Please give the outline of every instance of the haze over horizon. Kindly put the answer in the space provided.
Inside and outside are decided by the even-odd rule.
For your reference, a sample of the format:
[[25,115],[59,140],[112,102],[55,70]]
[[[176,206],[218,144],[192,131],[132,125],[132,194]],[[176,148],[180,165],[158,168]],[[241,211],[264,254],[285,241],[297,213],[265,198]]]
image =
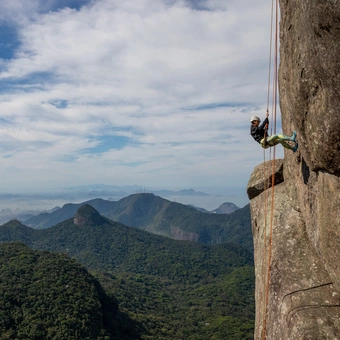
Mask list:
[[[190,189],[171,190],[162,188],[152,188],[140,187],[136,185],[128,186],[110,186],[99,184],[97,185],[89,185],[76,187],[60,188],[54,191],[52,190],[36,192],[5,192],[0,187],[0,215],[7,214],[9,209],[13,212],[17,211],[21,213],[25,211],[37,211],[41,212],[50,210],[68,203],[82,203],[97,198],[101,198],[105,200],[112,200],[117,201],[132,194],[145,193],[151,193],[168,200],[187,205],[191,205],[211,211],[218,208],[224,203],[233,203],[241,208],[249,203],[246,191],[237,189],[229,190],[223,190],[223,188],[205,188],[205,191]],[[189,193],[186,191],[194,191]]]
[[[109,185],[129,185],[176,190],[190,188],[203,191],[210,188],[243,192],[254,167],[263,161],[263,149],[249,136],[249,117],[255,114],[263,118],[266,110],[271,1],[231,0],[134,0],[127,2],[115,0],[12,0],[0,2],[0,158],[0,188],[6,192],[39,192],[60,187],[102,183]],[[280,146],[277,150],[278,157],[283,154]]]

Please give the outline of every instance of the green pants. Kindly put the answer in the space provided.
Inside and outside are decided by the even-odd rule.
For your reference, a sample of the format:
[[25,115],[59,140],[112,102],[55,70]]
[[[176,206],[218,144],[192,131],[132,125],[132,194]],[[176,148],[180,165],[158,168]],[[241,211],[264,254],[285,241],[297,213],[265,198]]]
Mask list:
[[264,137],[260,142],[261,146],[266,149],[267,148],[272,147],[278,144],[280,144],[284,147],[288,149],[292,150],[294,147],[287,143],[286,141],[294,141],[293,137],[289,137],[282,134],[275,134],[271,136],[266,137],[266,143]]

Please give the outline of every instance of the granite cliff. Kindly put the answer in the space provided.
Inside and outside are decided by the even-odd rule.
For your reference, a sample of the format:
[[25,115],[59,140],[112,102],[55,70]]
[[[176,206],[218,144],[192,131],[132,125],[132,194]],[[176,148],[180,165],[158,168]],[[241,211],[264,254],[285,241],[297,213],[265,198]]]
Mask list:
[[[294,130],[298,132],[299,152],[285,151],[284,159],[275,161],[276,180],[274,190],[272,236],[270,235],[271,205],[271,188],[265,190],[264,179],[264,172],[272,164],[263,164],[256,167],[249,181],[247,189],[250,201],[255,252],[256,290],[256,316],[255,339],[286,340],[327,340],[340,340],[340,0],[281,0],[279,90],[283,132],[289,135]],[[270,283],[268,287],[268,304],[266,296],[269,241],[272,245],[270,267]],[[266,337],[262,332],[265,327]]]

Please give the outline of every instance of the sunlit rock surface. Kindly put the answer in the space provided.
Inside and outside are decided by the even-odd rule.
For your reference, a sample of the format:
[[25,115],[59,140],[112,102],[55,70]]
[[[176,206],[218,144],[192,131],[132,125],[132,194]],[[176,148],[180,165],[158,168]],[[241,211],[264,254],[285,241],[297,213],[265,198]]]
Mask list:
[[[305,339],[312,340],[340,340],[340,139],[340,0],[281,0],[280,5],[281,14],[280,33],[280,61],[279,84],[283,132],[288,135],[295,130],[298,135],[299,149],[297,154],[285,149],[282,181],[274,186],[274,219],[271,218],[271,188],[254,195],[255,186],[253,178],[260,178],[261,167],[255,168],[247,188],[251,204],[252,223],[255,251],[256,281],[256,320],[255,339],[263,339],[262,330],[266,327],[266,339],[285,340]],[[268,287],[268,306],[267,301],[268,258],[270,239],[272,244],[270,274],[270,283]],[[272,237],[270,232],[272,224]]]

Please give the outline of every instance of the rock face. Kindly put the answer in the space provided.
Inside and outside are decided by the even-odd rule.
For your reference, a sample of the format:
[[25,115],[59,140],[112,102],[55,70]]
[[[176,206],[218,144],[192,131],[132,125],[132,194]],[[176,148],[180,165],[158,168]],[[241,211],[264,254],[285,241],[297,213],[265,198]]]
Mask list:
[[171,234],[174,239],[179,240],[189,241],[194,242],[198,242],[199,238],[199,235],[196,233],[190,232],[186,232],[176,227],[171,227]]
[[340,174],[340,127],[339,122],[340,106],[339,102],[340,82],[340,0],[280,0],[280,6],[282,19],[280,28],[281,38],[280,90],[281,106],[283,113],[283,128],[289,130],[294,126],[298,132],[300,148],[303,152],[305,161],[311,170],[325,170],[331,173]]
[[[252,223],[255,251],[256,283],[256,320],[255,339],[286,340],[304,339],[313,340],[340,340],[340,74],[340,0],[280,0],[281,15],[280,32],[280,58],[279,85],[283,132],[289,135],[295,129],[298,135],[299,150],[296,154],[286,149],[283,164],[283,179],[274,186],[274,208],[271,210],[271,188],[266,190],[265,184],[261,182],[263,167],[255,168],[247,189],[251,204]],[[268,267],[271,279],[268,286]],[[262,333],[266,329],[266,338]]]

